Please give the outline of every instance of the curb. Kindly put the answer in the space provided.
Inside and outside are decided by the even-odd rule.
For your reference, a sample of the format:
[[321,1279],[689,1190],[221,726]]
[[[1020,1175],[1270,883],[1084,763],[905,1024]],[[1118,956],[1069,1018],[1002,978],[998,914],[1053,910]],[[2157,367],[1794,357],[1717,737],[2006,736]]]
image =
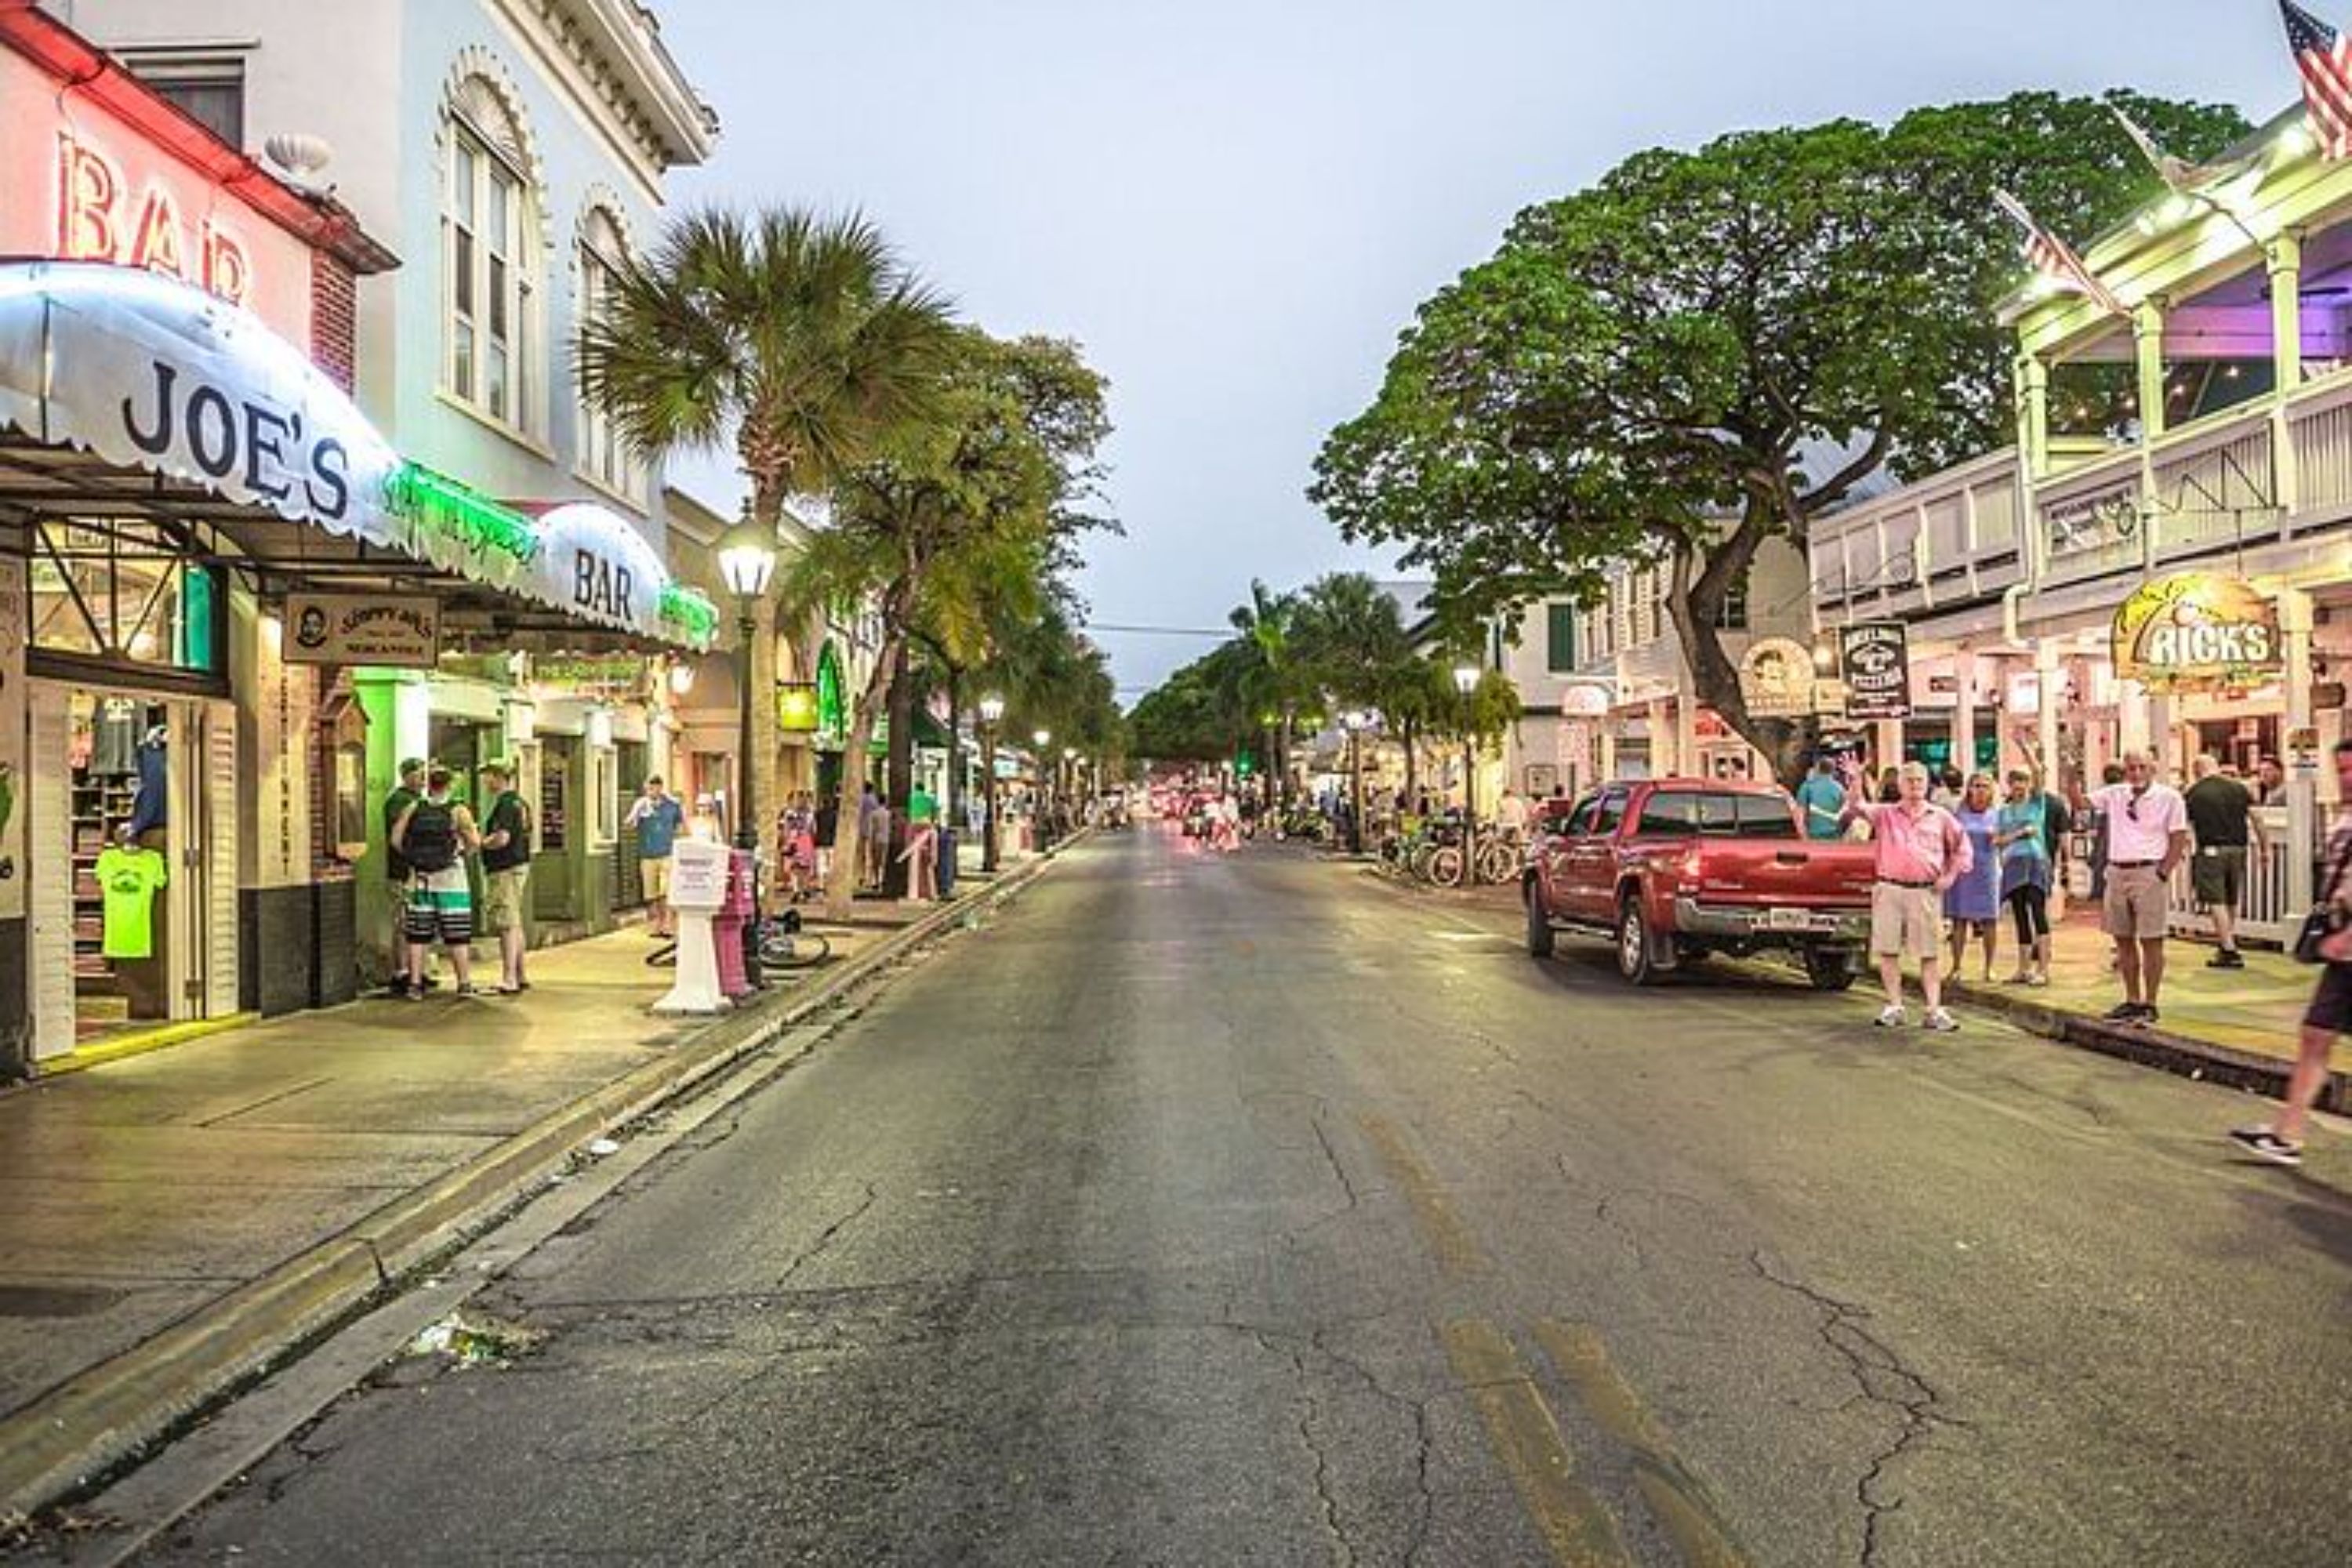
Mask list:
[[[2293,1069],[2293,1063],[2158,1029],[2117,1027],[2092,1016],[1998,990],[1946,981],[1947,995],[2055,1041],[2187,1077],[2283,1099]],[[2352,1110],[2352,1075],[2330,1070],[2315,1104],[2322,1110]]]
[[580,1143],[698,1086],[763,1047],[923,942],[1021,891],[1081,837],[1076,836],[971,894],[941,906],[847,962],[810,989],[716,1023],[664,1057],[598,1089],[212,1302],[129,1350],[76,1373],[0,1425],[0,1515],[33,1513],[81,1489],[241,1385],[537,1187]]

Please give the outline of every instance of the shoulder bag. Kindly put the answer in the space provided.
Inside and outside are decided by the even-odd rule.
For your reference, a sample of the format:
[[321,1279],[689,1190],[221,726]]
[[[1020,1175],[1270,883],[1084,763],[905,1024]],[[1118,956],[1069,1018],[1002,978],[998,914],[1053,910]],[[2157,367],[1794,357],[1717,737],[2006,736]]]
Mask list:
[[2303,920],[2291,952],[2295,961],[2308,965],[2327,962],[2322,949],[2325,942],[2345,924],[2345,913],[2336,906],[2335,895],[2352,857],[2352,835],[2347,835],[2344,847],[2337,853],[2317,902]]

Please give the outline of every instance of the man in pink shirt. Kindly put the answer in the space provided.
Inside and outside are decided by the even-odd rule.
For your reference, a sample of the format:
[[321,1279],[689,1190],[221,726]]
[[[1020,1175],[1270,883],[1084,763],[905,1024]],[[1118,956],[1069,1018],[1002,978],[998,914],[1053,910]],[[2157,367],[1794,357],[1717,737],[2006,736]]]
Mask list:
[[1908,952],[1919,958],[1927,1028],[1938,1032],[1956,1031],[1958,1023],[1942,1005],[1939,963],[1942,894],[1970,868],[1972,853],[1966,835],[1949,813],[1927,800],[1928,774],[1917,762],[1904,764],[1898,773],[1898,800],[1891,805],[1871,802],[1858,763],[1850,758],[1843,764],[1848,798],[1841,821],[1861,818],[1870,822],[1875,854],[1871,938],[1887,1002],[1876,1021],[1881,1027],[1899,1027],[1907,1021],[1902,993],[1902,958]]
[[2191,838],[2185,800],[2180,792],[2157,780],[2154,759],[2145,752],[2129,752],[2124,758],[2125,783],[2104,786],[2091,795],[2092,804],[2104,814],[2107,830],[2103,922],[2114,943],[2126,999],[2104,1016],[2108,1022],[2142,1027],[2158,1022],[2157,1000],[2165,969],[2165,941],[2168,921],[2168,882],[2175,868],[2190,851]]

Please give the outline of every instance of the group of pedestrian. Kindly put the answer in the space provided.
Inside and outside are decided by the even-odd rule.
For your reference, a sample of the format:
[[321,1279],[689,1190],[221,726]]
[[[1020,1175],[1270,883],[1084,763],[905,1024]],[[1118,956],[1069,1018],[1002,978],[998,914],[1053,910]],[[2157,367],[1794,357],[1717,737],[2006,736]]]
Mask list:
[[[436,945],[446,954],[458,995],[516,994],[527,990],[525,909],[533,831],[530,811],[516,789],[513,765],[497,762],[480,768],[481,795],[489,804],[478,820],[467,804],[455,797],[456,771],[446,765],[413,758],[404,762],[383,809],[387,845],[386,885],[394,905],[394,994],[420,1000],[434,987],[426,964]],[[468,860],[481,860],[484,919],[499,942],[502,975],[494,989],[474,984],[471,948],[477,926]]]

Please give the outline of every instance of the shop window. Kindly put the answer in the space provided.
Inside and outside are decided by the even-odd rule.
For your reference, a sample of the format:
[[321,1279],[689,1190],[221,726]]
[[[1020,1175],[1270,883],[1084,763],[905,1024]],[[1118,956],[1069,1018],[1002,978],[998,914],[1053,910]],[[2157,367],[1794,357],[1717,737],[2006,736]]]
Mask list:
[[36,525],[29,575],[31,623],[29,643],[36,649],[114,664],[215,675],[221,674],[219,618],[223,603],[215,567],[191,563],[178,542],[152,525],[127,519],[83,522],[43,521]]
[[1748,593],[1745,579],[1731,584],[1718,611],[1716,624],[1719,630],[1748,631],[1749,625]]
[[[627,258],[623,232],[612,214],[602,206],[591,209],[582,226],[579,249],[580,318],[583,325],[599,320],[610,307]],[[580,392],[580,468],[587,477],[613,492],[633,500],[643,496],[643,475],[602,401],[591,396],[583,385]]]
[[499,97],[479,78],[470,79],[451,111],[444,227],[445,300],[447,311],[444,375],[446,391],[498,422],[527,433],[535,429],[536,368],[540,346],[536,195],[529,180],[521,129]]

